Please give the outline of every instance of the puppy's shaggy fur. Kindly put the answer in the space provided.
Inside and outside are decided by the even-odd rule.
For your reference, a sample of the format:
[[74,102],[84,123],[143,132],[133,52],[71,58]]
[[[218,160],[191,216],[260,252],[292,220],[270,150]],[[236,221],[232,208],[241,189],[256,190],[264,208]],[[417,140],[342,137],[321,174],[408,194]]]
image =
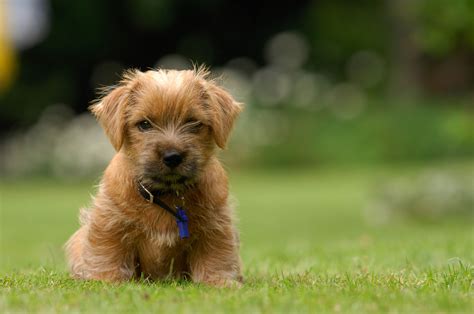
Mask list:
[[[226,173],[215,155],[216,146],[224,148],[234,121],[241,110],[241,106],[225,91],[207,78],[208,74],[205,69],[184,71],[128,71],[118,85],[106,90],[103,97],[91,107],[117,152],[105,171],[97,194],[90,209],[82,210],[80,217],[81,227],[66,243],[66,255],[72,275],[77,278],[113,281],[121,281],[142,276],[152,279],[190,278],[194,281],[219,286],[238,285],[241,280],[241,264],[239,254],[239,237],[233,222],[233,213],[228,201],[228,186]],[[171,206],[184,204],[189,220],[190,238],[180,240],[175,218],[160,207],[145,200],[138,192],[138,181],[151,190],[158,190],[164,194],[160,199]],[[164,161],[170,152],[179,156],[179,164],[170,166]]]

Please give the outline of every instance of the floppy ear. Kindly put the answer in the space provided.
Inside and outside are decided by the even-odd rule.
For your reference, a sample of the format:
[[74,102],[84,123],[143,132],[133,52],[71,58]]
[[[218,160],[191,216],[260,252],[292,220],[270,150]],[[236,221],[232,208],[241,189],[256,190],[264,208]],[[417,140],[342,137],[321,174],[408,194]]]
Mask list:
[[94,114],[104,129],[106,134],[116,151],[119,151],[123,143],[125,128],[125,115],[124,110],[128,101],[129,93],[127,86],[118,86],[113,89],[96,103],[89,107],[90,111]]
[[138,70],[129,70],[124,73],[123,78],[118,85],[106,88],[102,90],[103,96],[88,108],[96,117],[104,129],[106,134],[116,151],[119,151],[122,146],[124,140],[126,120],[125,117],[125,109],[130,101],[132,90],[135,89],[139,81],[139,76],[143,73]]
[[208,102],[211,112],[211,126],[216,144],[221,148],[224,149],[228,138],[233,126],[234,122],[238,115],[242,110],[242,104],[236,102],[228,92],[211,82],[208,82],[207,87],[207,91],[209,99]]

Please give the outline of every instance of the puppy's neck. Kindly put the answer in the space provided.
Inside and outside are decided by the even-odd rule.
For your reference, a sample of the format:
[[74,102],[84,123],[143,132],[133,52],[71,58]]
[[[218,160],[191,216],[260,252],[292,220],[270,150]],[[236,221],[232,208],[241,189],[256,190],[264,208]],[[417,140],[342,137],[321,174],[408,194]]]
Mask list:
[[[114,157],[106,169],[103,176],[99,193],[104,194],[108,199],[112,200],[117,204],[123,204],[123,206],[135,206],[138,204],[146,204],[147,202],[138,191],[137,183],[138,173],[131,160],[122,152],[118,152]],[[186,189],[178,196],[174,193],[167,193],[162,196],[162,199],[172,204],[181,201],[181,197],[185,197],[185,202],[190,205],[197,203],[202,204],[208,203],[213,207],[219,204],[224,204],[227,199],[228,192],[226,175],[217,158],[212,158],[202,171],[203,175],[199,176],[192,188]]]

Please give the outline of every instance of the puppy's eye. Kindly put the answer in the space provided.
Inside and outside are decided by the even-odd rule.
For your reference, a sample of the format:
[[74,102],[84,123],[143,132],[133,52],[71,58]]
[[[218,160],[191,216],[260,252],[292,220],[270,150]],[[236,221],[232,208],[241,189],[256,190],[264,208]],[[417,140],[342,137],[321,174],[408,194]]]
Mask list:
[[152,126],[150,122],[146,120],[142,120],[144,121],[140,121],[137,125],[138,129],[142,132],[144,132],[152,128]]
[[194,119],[187,119],[185,123],[186,128],[192,133],[198,133],[202,128],[204,126],[203,123],[198,120]]

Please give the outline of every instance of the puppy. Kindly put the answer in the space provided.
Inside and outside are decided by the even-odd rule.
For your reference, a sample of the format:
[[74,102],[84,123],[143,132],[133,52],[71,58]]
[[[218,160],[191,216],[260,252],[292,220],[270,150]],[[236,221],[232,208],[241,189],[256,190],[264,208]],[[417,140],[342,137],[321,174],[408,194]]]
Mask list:
[[68,241],[65,246],[68,264],[73,277],[117,282],[142,277],[154,280],[176,278],[190,278],[195,282],[218,286],[238,286],[242,280],[239,252],[239,236],[233,221],[233,210],[228,201],[228,182],[226,174],[216,156],[216,146],[224,148],[235,120],[242,108],[228,93],[209,79],[207,70],[201,68],[187,71],[162,70],[143,72],[136,70],[128,71],[118,85],[106,90],[103,97],[89,108],[99,121],[117,152],[106,169],[91,208],[82,210],[80,216],[81,227]]

